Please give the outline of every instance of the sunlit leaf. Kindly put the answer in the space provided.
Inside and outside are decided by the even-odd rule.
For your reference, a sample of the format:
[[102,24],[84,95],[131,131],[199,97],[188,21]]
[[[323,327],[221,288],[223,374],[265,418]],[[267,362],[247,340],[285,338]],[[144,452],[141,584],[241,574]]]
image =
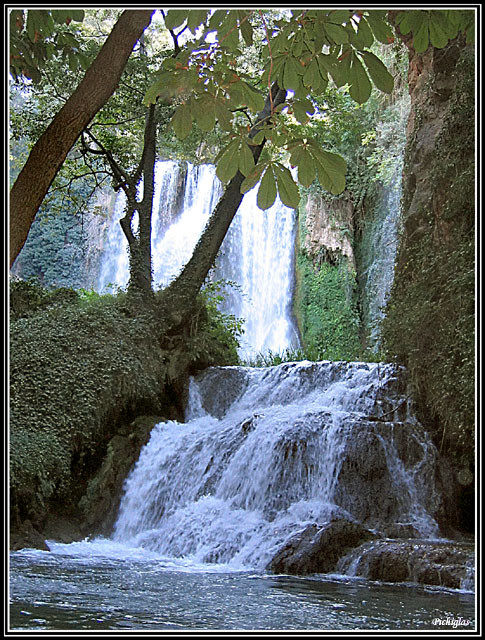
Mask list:
[[192,118],[191,111],[188,105],[184,103],[178,107],[172,119],[172,125],[176,135],[179,139],[183,139],[188,136],[191,131],[192,127]]
[[382,91],[387,93],[391,93],[394,87],[394,79],[380,59],[371,52],[363,51],[361,55],[368,70],[371,78],[376,87]]
[[357,103],[361,104],[367,101],[370,96],[372,90],[372,86],[365,70],[357,55],[353,54],[349,74],[350,89],[349,90],[350,95]]
[[259,208],[263,210],[269,209],[274,204],[277,194],[277,190],[272,165],[268,165],[264,174],[261,180],[257,196],[257,203]]
[[290,171],[285,167],[279,163],[275,166],[275,170],[279,196],[283,204],[290,208],[297,209],[300,202],[300,197],[298,187],[294,181]]

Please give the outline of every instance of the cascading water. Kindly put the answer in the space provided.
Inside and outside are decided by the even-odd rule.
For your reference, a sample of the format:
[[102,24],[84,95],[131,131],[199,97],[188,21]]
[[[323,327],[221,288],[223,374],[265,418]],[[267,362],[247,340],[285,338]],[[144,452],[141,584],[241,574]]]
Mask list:
[[[223,311],[245,319],[245,331],[240,354],[246,356],[270,349],[277,352],[299,344],[298,335],[291,311],[293,280],[293,259],[295,236],[295,212],[285,206],[278,200],[272,208],[265,213],[257,208],[255,189],[245,195],[221,248],[213,278],[236,282],[237,288],[226,288],[227,299]],[[164,287],[178,274],[189,259],[201,234],[222,192],[222,187],[215,174],[215,167],[211,165],[194,166],[189,163],[184,167],[171,160],[156,163],[154,201],[152,225],[152,248],[154,283],[155,288]],[[97,289],[102,292],[110,284],[125,287],[129,279],[127,245],[118,221],[122,215],[125,204],[124,194],[120,193],[109,229]],[[177,197],[181,179],[181,173],[185,170],[182,199]]]
[[[433,476],[437,452],[418,423],[408,413],[406,398],[402,393],[400,372],[390,365],[334,362],[299,362],[264,369],[236,367],[210,369],[191,380],[186,423],[168,422],[157,425],[127,480],[113,539],[130,547],[141,547],[170,558],[183,558],[194,563],[222,563],[237,569],[263,569],[283,542],[310,523],[324,524],[334,517],[345,517],[381,532],[396,526],[412,527],[418,536],[433,537],[440,535],[432,513],[437,497]],[[376,419],[384,414],[392,422]]]

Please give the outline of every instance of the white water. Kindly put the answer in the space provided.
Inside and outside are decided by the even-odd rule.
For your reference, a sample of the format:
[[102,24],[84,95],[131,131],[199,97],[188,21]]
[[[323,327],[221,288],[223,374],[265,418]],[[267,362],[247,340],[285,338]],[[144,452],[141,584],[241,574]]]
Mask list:
[[[127,481],[112,542],[156,554],[175,562],[186,562],[196,567],[206,563],[235,570],[264,569],[283,542],[310,523],[324,524],[336,515],[351,518],[381,532],[394,523],[411,524],[420,536],[438,537],[438,526],[428,511],[435,489],[432,474],[436,451],[417,422],[409,414],[399,388],[399,373],[392,366],[361,363],[303,362],[262,369],[235,367],[210,369],[191,381],[186,423],[168,422],[157,425]],[[414,442],[414,460],[399,458],[403,435]],[[381,474],[368,485],[363,478],[375,464],[376,456],[385,461]],[[395,423],[366,421],[366,416],[384,414],[394,407],[400,407],[392,415]],[[357,468],[350,483],[344,467],[349,461],[363,465],[362,479]],[[382,513],[378,505],[390,501],[391,512]],[[355,458],[355,443],[365,449]],[[377,450],[366,449],[370,441]]]
[[[226,289],[227,299],[223,311],[245,318],[245,329],[240,352],[244,356],[268,350],[279,352],[291,346],[298,346],[298,336],[291,312],[293,280],[293,259],[295,235],[295,212],[278,201],[270,210],[263,212],[256,205],[257,187],[245,195],[220,251],[213,278],[228,280],[238,285]],[[178,275],[189,259],[201,234],[222,193],[222,187],[215,174],[215,167],[208,165],[194,166],[188,163],[181,202],[177,198],[178,186],[183,168],[175,162],[165,161],[156,163],[154,204],[152,216],[152,247],[154,288],[162,288]],[[109,229],[98,284],[98,291],[106,291],[110,284],[125,288],[129,278],[127,244],[118,221],[122,217],[125,204],[124,194],[120,192]]]

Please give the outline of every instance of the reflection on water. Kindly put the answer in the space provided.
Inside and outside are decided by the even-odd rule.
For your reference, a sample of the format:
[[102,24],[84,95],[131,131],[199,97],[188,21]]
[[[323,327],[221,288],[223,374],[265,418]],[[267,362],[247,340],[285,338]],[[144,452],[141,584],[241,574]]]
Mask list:
[[474,623],[474,598],[472,594],[409,586],[392,586],[345,578],[341,576],[304,578],[244,572],[225,572],[221,565],[192,566],[158,558],[120,558],[69,554],[67,544],[60,554],[28,550],[11,553],[11,597],[10,628],[29,630],[150,630],[250,630],[283,630],[438,629],[432,622],[437,618],[462,619],[462,631],[466,621],[470,621],[469,631]]

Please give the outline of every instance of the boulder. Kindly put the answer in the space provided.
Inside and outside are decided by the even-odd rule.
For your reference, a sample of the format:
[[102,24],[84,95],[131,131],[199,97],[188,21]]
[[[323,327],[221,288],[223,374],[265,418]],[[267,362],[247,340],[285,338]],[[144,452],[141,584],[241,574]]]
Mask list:
[[324,525],[312,524],[290,538],[277,552],[266,568],[273,573],[284,573],[298,575],[304,575],[314,573],[324,573],[333,571],[336,567],[339,559],[352,549],[371,539],[376,539],[376,535],[356,522],[341,518],[332,520]]
[[457,589],[473,590],[474,558],[474,546],[469,543],[411,540],[378,540],[366,543],[350,552],[338,565],[339,571],[371,580],[389,582],[408,582]]
[[17,530],[11,534],[10,541],[10,549],[13,551],[19,550],[25,548],[32,548],[49,551],[48,547],[43,536],[36,530],[29,519],[23,521],[22,526]]

